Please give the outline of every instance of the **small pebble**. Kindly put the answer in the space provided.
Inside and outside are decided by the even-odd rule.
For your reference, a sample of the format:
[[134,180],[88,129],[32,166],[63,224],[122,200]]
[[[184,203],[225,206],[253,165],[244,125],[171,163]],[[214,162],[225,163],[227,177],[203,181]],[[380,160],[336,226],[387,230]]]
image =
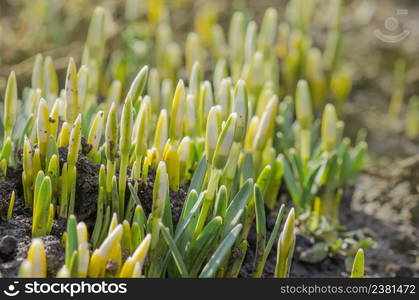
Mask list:
[[15,253],[16,251],[17,242],[15,238],[13,236],[7,235],[0,240],[0,256],[3,260],[7,261],[11,259]]

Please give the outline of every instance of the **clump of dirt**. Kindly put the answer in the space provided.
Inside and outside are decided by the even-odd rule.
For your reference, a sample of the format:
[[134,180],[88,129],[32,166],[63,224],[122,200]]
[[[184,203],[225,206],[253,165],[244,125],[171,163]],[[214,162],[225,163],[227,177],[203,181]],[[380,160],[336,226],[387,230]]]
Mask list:
[[[75,214],[79,222],[84,221],[90,230],[93,226],[96,219],[98,188],[98,180],[100,165],[92,162],[86,155],[88,151],[89,147],[85,145],[82,138],[82,151],[79,152],[78,159],[76,164],[77,172],[76,189],[75,210]],[[63,165],[63,164],[67,162],[68,149],[62,146],[59,150],[60,169]]]
[[[23,198],[23,189],[21,180],[22,168],[20,164],[15,168],[8,168],[5,181],[0,182],[0,232],[0,273],[5,277],[13,277],[17,275],[20,264],[27,256],[27,252],[31,243],[32,215],[32,210],[25,206]],[[93,228],[96,218],[98,187],[98,178],[100,165],[92,162],[86,155],[90,148],[82,138],[82,146],[78,156],[78,160],[76,164],[77,172],[75,212],[78,221],[84,221],[90,232]],[[42,237],[46,250],[48,270],[48,276],[54,276],[64,263],[64,250],[61,244],[61,238],[66,229],[66,219],[59,218],[54,221],[50,235]],[[138,195],[147,214],[151,212],[155,174],[155,170],[151,169],[147,180],[140,182]],[[174,225],[178,222],[187,193],[188,186],[183,186],[176,192],[170,190],[171,207]],[[14,190],[16,194],[12,220],[6,220],[6,213],[10,197]],[[67,162],[68,148],[61,147],[59,151],[60,168]],[[127,200],[129,197],[129,193],[127,193]]]
[[[22,168],[20,164],[15,168],[8,168],[5,181],[0,182],[0,211],[3,212],[0,222],[0,259],[0,273],[6,277],[13,277],[17,275],[20,264],[27,256],[27,252],[32,240],[31,234],[32,226],[32,210],[25,206],[23,198],[23,188],[21,180]],[[94,223],[96,212],[97,191],[99,166],[93,163],[85,156],[85,152],[81,150],[77,163],[77,178],[75,211],[78,221],[84,221],[89,226]],[[61,244],[61,238],[66,229],[66,219],[58,218],[54,220],[50,235],[42,237],[46,252],[48,270],[47,268],[48,276],[54,276],[62,266],[64,262],[64,250]],[[8,206],[8,201],[13,191],[17,194],[13,211],[13,218],[6,221],[4,212]],[[66,148],[59,148],[60,167],[66,162],[68,152]],[[82,144],[82,149],[89,149]]]
[[147,216],[150,214],[152,210],[153,190],[155,177],[156,173],[154,169],[150,169],[147,177],[146,180],[141,180],[138,185],[138,196],[142,206]]
[[170,202],[173,220],[173,224],[175,225],[177,224],[182,212],[184,202],[185,202],[187,195],[188,188],[187,186],[183,186],[176,192],[170,189]]
[[[19,164],[16,168],[8,167],[6,174],[6,181],[0,181],[0,217],[4,217],[6,216],[9,204],[9,201],[14,190],[18,199],[22,196],[23,190],[21,178],[22,170],[22,166]],[[15,199],[15,209],[19,205],[19,201]]]
[[6,214],[8,207],[8,201],[14,189],[14,185],[12,183],[4,181],[5,182],[0,182],[0,213],[5,214]]
[[[147,216],[152,212],[153,190],[156,173],[156,169],[150,169],[148,175],[147,179],[139,182],[138,195],[139,198]],[[173,224],[176,225],[180,217],[182,210],[184,202],[186,198],[189,185],[181,186],[178,191],[174,191],[170,188],[170,202],[173,220]]]
[[5,181],[0,181],[0,214],[4,215],[8,208],[8,203],[13,191],[19,196],[22,192],[22,183],[21,178],[22,170],[22,166],[19,164],[16,168],[8,167],[6,174],[7,180]]
[[3,236],[0,240],[0,259],[3,261],[7,261],[11,260],[14,256],[16,252],[16,249],[17,241],[13,236],[7,235]]
[[[5,277],[16,277],[20,264],[27,256],[27,252],[31,243],[32,217],[32,213],[31,209],[25,206],[22,196],[21,173],[21,166],[8,169],[6,181],[0,182],[0,196],[7,204],[13,189],[16,193],[15,205],[13,211],[13,216],[11,220],[6,220],[4,215],[0,217],[0,273]],[[47,261],[47,268],[48,276],[53,276],[63,264],[64,256],[64,250],[61,245],[61,237],[65,229],[65,220],[57,219],[54,222],[51,234],[42,238],[45,246]]]
[[[13,277],[17,276],[20,265],[27,256],[28,249],[31,243],[31,238],[27,235],[22,235],[18,238],[15,236],[7,235],[0,241],[0,245],[5,240],[7,240],[7,251],[11,254],[6,258],[1,256],[0,263],[0,272],[5,277]],[[64,263],[64,251],[59,237],[53,235],[49,235],[41,238],[45,246],[47,266],[47,276],[52,277],[57,273]]]
[[[79,152],[78,159],[76,166],[77,170],[77,181],[76,192],[75,213],[77,220],[85,222],[90,230],[94,227],[96,219],[98,188],[98,178],[100,165],[92,162],[86,155],[90,151],[90,147],[83,138],[81,144],[82,151]],[[153,190],[156,173],[154,169],[150,168],[147,179],[139,182],[138,195],[147,216],[151,212],[152,208]],[[174,225],[178,222],[187,193],[188,185],[185,185],[176,192],[170,189],[170,197],[173,220]],[[59,148],[60,164],[61,167],[67,160],[68,149],[63,147]],[[127,192],[125,201],[128,203],[130,193]],[[130,174],[130,168],[127,169],[127,178]],[[118,169],[115,175],[118,177]],[[130,191],[127,185],[126,191]]]

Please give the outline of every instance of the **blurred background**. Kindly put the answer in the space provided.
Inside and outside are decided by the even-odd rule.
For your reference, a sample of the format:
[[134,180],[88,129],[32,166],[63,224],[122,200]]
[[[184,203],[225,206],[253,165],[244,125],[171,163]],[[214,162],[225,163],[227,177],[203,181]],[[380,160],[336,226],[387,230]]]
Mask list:
[[[133,22],[147,26],[148,13],[147,8],[149,0],[0,0],[0,91],[4,88],[5,78],[13,68],[21,81],[30,76],[35,55],[39,53],[52,56],[55,61],[56,69],[66,69],[68,56],[80,59],[86,38],[88,27],[94,8],[99,5],[104,7],[108,14],[107,22],[108,54],[114,49],[128,43],[140,57],[146,51],[145,38],[147,28],[136,28],[138,32],[129,27]],[[408,62],[409,67],[415,66],[418,59],[416,54],[419,49],[419,4],[413,0],[345,0],[346,5],[343,30],[346,37],[345,52],[348,58],[357,68],[359,76],[364,76],[368,84],[381,87],[385,91],[390,88],[388,74],[383,72],[392,70],[396,57],[404,57]],[[260,22],[266,9],[270,7],[276,8],[284,20],[286,0],[157,0],[152,2],[164,2],[170,13],[170,22],[175,38],[180,44],[184,44],[187,32],[200,29],[193,23],[197,16],[205,14],[227,29],[232,12],[238,10],[245,11],[249,18]],[[313,30],[314,43],[321,45],[325,43],[326,27],[328,20],[327,7],[329,0],[319,0],[315,13]],[[419,78],[418,69],[409,68],[407,82],[412,83],[411,92],[415,92],[413,85]],[[377,34],[377,30],[381,32],[384,39],[389,38],[391,42],[381,40]],[[398,37],[404,32],[408,33],[403,38]],[[167,18],[167,16],[154,16],[154,18]]]
[[[340,29],[344,38],[341,48],[342,59],[351,71],[352,79],[352,90],[342,110],[346,133],[354,141],[360,134],[365,136],[369,145],[369,160],[367,169],[354,185],[352,202],[347,205],[361,216],[352,222],[353,215],[348,214],[343,223],[354,229],[363,229],[381,246],[367,252],[368,267],[381,275],[396,274],[406,276],[419,271],[418,245],[419,235],[419,98],[413,97],[419,93],[419,2],[415,0],[346,0]],[[90,20],[95,7],[99,5],[106,9],[106,46],[104,55],[105,85],[114,77],[126,84],[143,64],[154,66],[162,62],[155,61],[156,25],[162,20],[170,26],[174,47],[172,53],[177,53],[179,57],[168,58],[172,64],[184,65],[187,35],[194,30],[208,46],[213,32],[207,29],[217,22],[227,35],[232,12],[241,10],[249,20],[254,19],[260,24],[266,9],[272,6],[278,10],[281,22],[287,18],[286,5],[291,1],[279,0],[62,0],[0,0],[0,98],[2,103],[7,77],[12,70],[16,72],[20,92],[31,83],[31,74],[37,53],[53,57],[61,88],[70,56],[80,65],[87,36]],[[313,13],[310,31],[313,45],[324,52],[327,44],[330,20],[328,11],[330,0],[317,0],[317,5]],[[390,104],[393,97],[401,98],[400,112],[391,113]],[[181,71],[178,76],[187,79],[186,72]],[[417,129],[409,132],[408,127],[413,125]],[[315,0],[304,0],[308,5]]]
[[[190,31],[197,31],[201,36],[210,35],[197,19],[204,20],[209,24],[219,23],[227,33],[232,12],[239,10],[243,11],[249,19],[253,19],[260,23],[266,8],[275,7],[280,15],[280,22],[285,19],[287,1],[279,0],[127,0],[0,0],[0,95],[3,95],[7,77],[13,69],[16,73],[20,89],[29,85],[35,56],[39,53],[53,58],[61,85],[70,56],[80,63],[90,21],[94,8],[99,5],[104,7],[107,13],[105,65],[108,73],[115,72],[115,61],[121,61],[122,56],[130,65],[157,64],[153,60],[155,30],[151,27],[162,19],[170,24],[174,39],[183,50],[187,36]],[[373,118],[373,124],[359,124],[370,119],[356,116],[361,112],[368,110],[386,112],[395,86],[394,70],[396,62],[402,59],[407,67],[403,85],[405,89],[404,98],[408,99],[419,92],[419,3],[413,0],[346,0],[343,15],[342,31],[344,38],[342,49],[343,60],[351,69],[353,77],[353,88],[345,113],[355,120],[347,128],[347,134],[354,136],[360,128],[378,126],[377,130],[387,129],[385,135],[390,131],[403,132],[405,118]],[[314,13],[311,31],[314,46],[324,50],[327,39],[329,17],[328,10],[329,0],[318,0]],[[378,141],[372,140],[370,147],[385,156],[405,156],[414,152],[408,140],[401,147],[399,142],[386,148]],[[403,105],[401,116],[406,114],[407,105]],[[137,66],[131,66],[131,70],[136,70]]]

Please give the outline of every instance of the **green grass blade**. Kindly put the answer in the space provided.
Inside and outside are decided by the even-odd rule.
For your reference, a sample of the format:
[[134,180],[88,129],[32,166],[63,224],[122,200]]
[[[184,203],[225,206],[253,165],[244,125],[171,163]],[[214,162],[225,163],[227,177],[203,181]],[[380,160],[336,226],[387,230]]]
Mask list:
[[188,190],[188,194],[193,190],[194,190],[199,194],[200,194],[202,187],[206,174],[208,165],[207,160],[204,156],[202,158],[192,177],[190,185]]
[[160,223],[160,226],[161,232],[169,248],[175,262],[182,277],[189,277],[188,272],[188,271],[181,255],[178,248],[177,247],[175,242],[170,234],[169,229],[162,224],[164,223]]
[[292,198],[296,208],[300,209],[301,207],[301,194],[300,190],[297,185],[296,182],[294,175],[289,164],[286,159],[285,161],[284,159],[284,170],[283,168],[284,173],[283,176]]
[[351,278],[363,278],[364,276],[364,252],[362,248],[360,248],[357,252],[355,257],[353,265],[351,274]]
[[249,178],[233,199],[228,208],[224,222],[223,236],[226,236],[239,221],[244,211],[244,209],[250,197],[252,191],[253,185],[253,180]]
[[266,219],[265,212],[264,201],[261,190],[257,184],[255,184],[254,191],[255,207],[256,221],[257,243],[256,251],[255,256],[255,263],[254,265],[257,271],[260,267],[259,266],[262,262],[263,257],[265,248],[266,240]]
[[270,253],[275,242],[277,238],[282,220],[284,215],[285,206],[281,205],[280,209],[277,216],[274,227],[267,243],[264,251],[263,256],[259,264],[257,269],[253,275],[253,277],[261,277],[263,272],[263,269],[269,254]]
[[182,223],[184,223],[190,212],[198,200],[198,194],[195,190],[191,190],[188,194],[183,206],[181,215],[176,228],[176,233],[180,227]]
[[205,260],[209,254],[212,249],[215,248],[214,242],[215,243],[219,234],[221,230],[222,225],[222,221],[221,217],[217,217],[212,220],[206,225],[198,236],[196,240],[193,241],[189,248],[187,253],[188,261],[190,265],[190,272],[193,277],[197,276]]
[[223,240],[208,262],[203,269],[198,278],[209,278],[213,277],[218,270],[224,259],[228,254],[240,233],[242,229],[242,225],[238,223]]

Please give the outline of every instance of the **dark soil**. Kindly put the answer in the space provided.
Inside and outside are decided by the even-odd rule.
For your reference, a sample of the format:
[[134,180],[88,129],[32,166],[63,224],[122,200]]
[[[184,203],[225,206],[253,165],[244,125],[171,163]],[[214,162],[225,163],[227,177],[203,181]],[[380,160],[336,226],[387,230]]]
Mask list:
[[[308,237],[301,235],[297,235],[297,236],[293,260],[290,272],[290,277],[296,277],[300,278],[307,277],[338,277],[347,276],[347,272],[345,270],[345,263],[343,257],[335,255],[330,255],[320,262],[321,263],[313,264],[303,262],[300,258],[303,252],[311,248],[314,244],[314,240]],[[249,248],[248,248],[243,266],[240,272],[240,277],[247,278],[251,277],[252,275],[256,246],[256,231],[254,225],[248,235]],[[275,242],[266,262],[262,277],[267,278],[272,278],[274,275],[276,263],[276,255],[277,243]],[[268,239],[275,224],[276,216],[267,216],[267,227]]]
[[[404,181],[399,178],[387,179],[365,172],[360,177],[343,200],[340,219],[341,223],[348,230],[360,230],[368,237],[374,240],[376,246],[365,250],[366,277],[419,277],[419,231],[419,198],[417,186],[411,186],[409,174],[414,170],[408,170]],[[320,263],[313,264],[302,261],[301,256],[304,251],[312,248],[315,243],[314,239],[301,235],[297,235],[296,245],[290,275],[292,277],[348,277],[349,273],[345,265],[345,258],[338,255],[330,254]],[[249,247],[239,277],[251,278],[256,246],[256,231],[253,227],[248,236]],[[275,243],[265,265],[263,277],[273,277],[276,263],[276,243]],[[275,216],[268,216],[267,221],[268,236],[270,235],[275,223]],[[419,168],[419,156],[415,160],[409,159],[410,163],[416,162],[416,168]],[[406,165],[408,161],[403,161]]]
[[355,133],[361,128],[367,129],[368,133],[367,140],[369,147],[369,159],[366,170],[353,184],[353,197],[343,210],[342,223],[350,229],[361,229],[375,241],[375,247],[365,250],[367,273],[372,276],[393,277],[391,276],[406,277],[419,276],[419,151],[419,141],[410,140],[404,136],[404,124],[398,119],[389,116],[382,101],[383,96],[378,89],[370,89],[368,94],[359,89],[345,109],[346,115],[347,133],[354,138]]
[[[404,277],[419,276],[419,157],[419,143],[405,138],[403,134],[403,124],[400,120],[389,117],[385,110],[391,90],[392,63],[395,57],[407,57],[409,53],[413,53],[409,65],[417,65],[417,43],[412,39],[413,43],[403,43],[389,47],[372,37],[372,30],[383,28],[383,21],[389,16],[393,16],[396,6],[390,1],[380,1],[376,20],[367,28],[356,28],[347,35],[354,41],[365,41],[361,43],[347,41],[349,60],[356,65],[358,76],[353,97],[344,109],[345,115],[346,133],[354,140],[359,129],[364,128],[368,130],[368,138],[370,161],[366,170],[352,185],[353,189],[342,205],[341,223],[349,230],[360,229],[377,244],[372,248],[365,250],[367,276],[399,276]],[[14,169],[9,167],[6,181],[0,182],[0,210],[3,214],[0,218],[0,272],[6,277],[15,276],[19,265],[26,255],[31,239],[31,210],[24,207],[22,199],[21,165]],[[91,230],[95,220],[99,165],[92,164],[84,155],[88,150],[89,145],[84,142],[77,166],[77,185],[76,214],[79,221],[84,221]],[[347,276],[343,257],[328,257],[319,264],[308,264],[299,260],[301,253],[313,246],[313,239],[298,235],[291,273],[291,277],[330,277]],[[65,220],[55,220],[51,235],[43,238],[47,251],[48,273],[53,276],[63,263],[64,253],[60,243],[61,236],[65,229]],[[153,187],[155,171],[151,170],[146,181],[139,184],[139,198],[147,214],[151,212]],[[251,277],[256,238],[254,228],[249,235],[249,246],[240,277]],[[177,192],[170,191],[171,201],[174,223],[178,220],[186,194],[187,188],[182,188]],[[260,19],[265,8],[278,3],[271,0],[248,1]],[[7,221],[4,216],[8,201],[13,190],[16,190],[16,202],[12,220]],[[265,266],[264,277],[272,277],[276,261],[276,244]],[[414,1],[398,1],[400,8],[409,7],[409,16],[418,12]],[[419,72],[412,69],[408,75],[411,82],[419,82]],[[275,218],[271,215],[267,219],[269,234],[273,227]],[[66,149],[60,149],[60,164],[66,162]],[[409,94],[418,93],[417,84],[413,84],[413,88],[407,89]],[[174,32],[184,32],[188,23],[181,21],[183,25]],[[228,23],[226,16],[221,16],[221,23]],[[228,6],[227,1],[218,1],[224,5],[222,10]]]
[[[345,121],[347,134],[354,140],[359,129],[364,128],[368,130],[369,158],[366,169],[347,191],[343,200],[340,219],[341,223],[348,231],[355,230],[360,230],[375,242],[375,246],[365,250],[366,275],[372,277],[419,277],[419,143],[406,138],[403,133],[403,124],[399,121],[388,116],[375,92],[371,95],[359,92],[346,107]],[[303,262],[299,259],[302,252],[312,247],[314,242],[306,237],[298,235],[290,277],[335,277],[348,276],[343,257],[330,256],[318,264],[311,264]],[[249,235],[249,248],[247,252],[243,268],[240,273],[241,278],[251,276],[256,245],[256,234],[253,228]],[[276,262],[275,246],[265,265],[264,277],[272,277]],[[274,226],[275,217],[268,217],[268,235]]]
[[[90,230],[94,225],[96,217],[98,188],[98,177],[100,168],[100,164],[94,164],[89,158],[85,156],[89,148],[85,143],[84,139],[82,139],[82,150],[79,154],[76,165],[77,171],[76,190],[75,213],[79,222],[84,221]],[[68,151],[67,148],[59,148],[60,168],[67,160],[67,155]]]
[[[142,206],[147,216],[149,215],[152,209],[153,190],[156,173],[155,169],[150,169],[146,181],[139,182],[138,195]],[[189,185],[181,186],[178,191],[174,191],[170,188],[170,200],[173,222],[174,225],[176,225],[182,212],[183,204],[186,198]]]
[[[11,194],[14,190],[16,194],[15,204],[13,212],[13,216],[11,220],[7,220],[4,214],[0,217],[0,273],[5,277],[13,277],[17,275],[18,269],[21,263],[27,256],[27,252],[31,242],[32,216],[32,212],[30,208],[24,207],[21,178],[21,165],[16,168],[9,168],[7,174],[7,180],[0,182],[0,198],[7,210],[7,204]],[[45,246],[47,258],[47,270],[48,276],[54,276],[62,266],[64,261],[64,250],[61,245],[61,237],[65,229],[65,221],[57,218],[54,222],[51,234],[42,238]]]
[[[21,262],[27,257],[27,252],[31,242],[32,216],[32,210],[24,205],[23,196],[23,189],[21,180],[22,168],[20,164],[17,168],[9,168],[7,173],[6,180],[0,182],[0,210],[3,214],[0,218],[0,274],[5,277],[16,277]],[[100,165],[92,163],[90,159],[86,157],[89,147],[83,138],[82,143],[82,149],[79,154],[76,166],[77,172],[75,214],[79,222],[84,221],[91,233],[96,219],[98,188],[98,177]],[[66,229],[66,219],[55,219],[51,234],[42,238],[45,246],[47,256],[48,276],[54,276],[64,264],[64,249],[61,244],[61,238]],[[139,182],[139,190],[138,195],[147,216],[151,211],[155,172],[152,168],[146,181]],[[178,222],[187,192],[187,185],[175,192],[170,190],[171,207],[174,225]],[[13,217],[10,221],[6,219],[6,214],[10,197],[14,190],[16,194],[15,206],[13,212]],[[60,168],[67,160],[68,148],[59,148]],[[127,192],[127,202],[129,197]]]
[[[405,186],[385,186],[390,190],[389,193],[379,188],[379,179],[366,175],[362,175],[358,181],[355,189],[355,193],[349,210],[345,210],[343,221],[350,229],[360,229],[373,239],[376,244],[373,248],[365,250],[366,268],[367,274],[374,277],[408,277],[419,276],[419,266],[416,260],[418,256],[419,244],[418,232],[409,223],[408,209],[411,204],[408,196],[403,200],[397,196],[393,199],[391,195],[395,190],[401,193]],[[369,197],[376,193],[376,199]],[[400,202],[404,202],[401,206]]]
[[[15,206],[13,212],[13,218],[7,221],[4,214],[0,220],[0,273],[6,277],[12,277],[16,276],[21,262],[27,257],[27,252],[31,242],[32,210],[24,205],[21,179],[22,169],[20,165],[15,169],[9,168],[6,180],[0,183],[0,206],[7,206],[8,200],[13,190],[16,190],[16,195]],[[81,152],[77,162],[77,184],[76,191],[77,195],[75,207],[75,211],[78,221],[84,221],[90,227],[95,218],[96,210],[97,186],[97,178],[99,170],[99,166],[94,164]],[[66,220],[57,218],[54,222],[51,234],[42,238],[46,249],[48,271],[48,276],[54,276],[64,263],[64,250],[61,244],[62,235],[66,229]],[[66,159],[67,148],[60,148],[59,151],[61,168]]]

